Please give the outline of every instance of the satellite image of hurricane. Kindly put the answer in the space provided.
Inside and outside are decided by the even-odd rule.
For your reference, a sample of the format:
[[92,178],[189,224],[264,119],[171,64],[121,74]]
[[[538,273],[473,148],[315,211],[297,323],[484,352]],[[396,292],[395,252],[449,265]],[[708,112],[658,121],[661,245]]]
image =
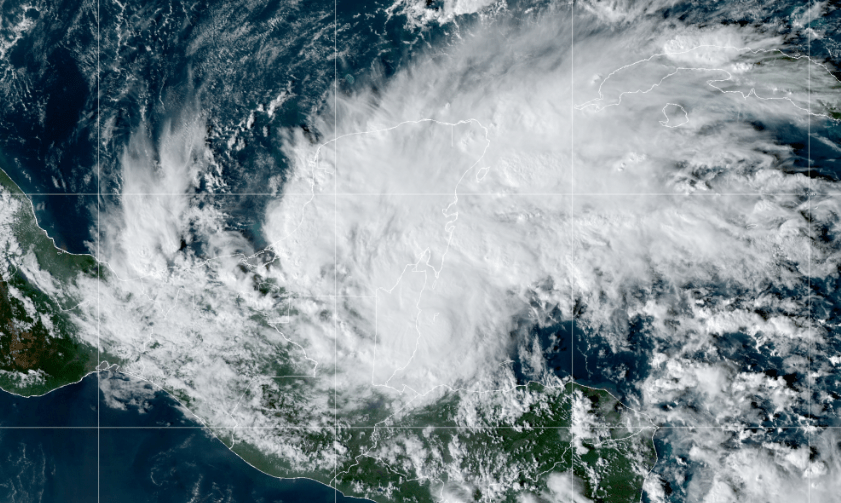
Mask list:
[[834,0],[0,0],[0,503],[208,502],[841,503],[841,2]]

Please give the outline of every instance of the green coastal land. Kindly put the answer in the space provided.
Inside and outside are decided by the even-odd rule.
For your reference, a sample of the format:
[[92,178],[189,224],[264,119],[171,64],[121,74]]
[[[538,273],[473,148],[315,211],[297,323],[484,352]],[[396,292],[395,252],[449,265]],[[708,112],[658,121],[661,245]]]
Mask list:
[[82,275],[96,280],[99,271],[96,260],[91,255],[75,255],[57,248],[44,230],[39,227],[30,200],[5,172],[0,169],[0,210],[3,239],[0,243],[3,247],[0,268],[0,388],[24,396],[41,395],[58,387],[77,381],[95,369],[98,363],[97,348],[80,340],[79,333],[80,327],[72,320],[72,315],[81,313],[79,305],[85,300],[67,294]]
[[[483,395],[452,391],[433,403],[402,414],[383,415],[384,407],[374,407],[348,415],[314,418],[307,415],[309,386],[306,380],[292,380],[282,387],[259,389],[260,413],[289,426],[265,432],[265,440],[316,461],[303,469],[292,460],[237,438],[228,430],[211,430],[236,453],[259,470],[280,477],[308,477],[335,487],[345,494],[369,498],[377,502],[433,502],[452,492],[463,499],[478,501],[517,501],[520,494],[547,495],[557,477],[574,477],[576,490],[595,502],[628,503],[639,501],[643,483],[656,460],[651,423],[604,391],[569,383],[550,386],[533,383]],[[96,311],[84,294],[93,285],[108,283],[94,257],[65,252],[39,227],[30,200],[4,172],[0,171],[0,220],[3,251],[0,272],[0,388],[24,396],[40,395],[75,381],[96,370],[99,361],[120,362],[85,341],[81,331],[95,330]],[[174,389],[168,390],[188,408],[191,397]],[[512,403],[518,411],[510,414]]]

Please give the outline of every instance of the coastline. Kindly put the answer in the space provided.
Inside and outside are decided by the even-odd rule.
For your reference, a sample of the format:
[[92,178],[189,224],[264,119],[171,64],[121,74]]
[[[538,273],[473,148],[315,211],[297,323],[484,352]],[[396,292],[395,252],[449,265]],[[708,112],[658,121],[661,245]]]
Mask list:
[[[0,395],[0,403],[7,405],[3,410],[12,411],[15,403],[26,403],[29,410],[62,410],[60,416],[34,418],[38,426],[9,426],[2,428],[15,435],[0,435],[0,444],[8,461],[0,467],[0,477],[15,478],[14,489],[25,492],[34,490],[48,494],[64,494],[63,501],[85,500],[101,486],[102,500],[147,501],[151,494],[156,501],[184,501],[197,493],[205,497],[217,494],[220,487],[237,501],[249,501],[248,496],[268,501],[334,501],[334,489],[320,482],[301,477],[294,479],[274,477],[257,470],[232,452],[207,428],[190,418],[169,394],[156,391],[137,407],[133,403],[122,409],[101,405],[104,424],[97,428],[93,391],[98,389],[99,377],[88,375],[74,393],[61,393],[41,396],[42,404],[4,393]],[[33,462],[37,467],[46,466],[46,476],[31,479]],[[78,417],[63,411],[65,407],[81,412],[83,424],[79,424]],[[9,487],[1,487],[0,500],[4,497]],[[339,496],[338,501],[361,501]],[[71,453],[65,448],[69,445],[75,446]]]
[[[371,499],[347,494],[329,483],[314,477],[304,475],[296,476],[283,476],[272,473],[261,468],[252,460],[238,452],[220,436],[220,432],[239,429],[239,427],[213,427],[206,424],[201,418],[197,416],[178,399],[157,384],[137,376],[119,371],[114,364],[108,368],[90,372],[77,382],[64,385],[42,395],[34,396],[22,396],[9,392],[5,392],[18,398],[46,398],[55,391],[66,388],[72,384],[78,385],[95,373],[110,372],[124,376],[132,380],[140,381],[154,389],[155,399],[170,402],[170,408],[177,411],[185,420],[196,424],[189,426],[166,426],[154,428],[162,430],[194,430],[203,432],[217,441],[229,452],[250,468],[263,475],[279,481],[288,481],[303,480],[315,483],[335,491],[348,501],[380,502],[391,501],[386,499]],[[646,440],[654,446],[654,437],[659,429],[645,413],[630,409],[644,417],[652,425],[639,430],[650,430],[650,435],[645,435]],[[656,458],[644,479],[637,500],[641,501],[645,485],[659,460],[659,455],[656,448],[652,447]],[[114,430],[114,426],[92,426],[75,427],[75,429],[100,430]],[[575,386],[609,394],[611,398],[615,399],[614,395],[608,391],[590,386],[576,385]],[[97,375],[97,381],[101,379],[102,375]],[[102,392],[97,383],[98,392]],[[96,400],[103,400],[100,395]],[[121,430],[127,427],[116,427]],[[434,487],[430,487],[431,493]]]
[[[255,450],[255,456],[253,460],[250,456],[244,454],[236,449],[236,444],[229,445],[218,433],[219,431],[230,430],[235,430],[239,427],[220,427],[216,428],[207,424],[178,398],[173,394],[159,385],[144,378],[136,375],[120,372],[131,379],[137,379],[154,387],[156,393],[160,392],[164,392],[168,400],[177,405],[177,407],[186,417],[188,412],[192,419],[189,419],[199,425],[190,429],[202,429],[211,435],[214,439],[219,441],[229,451],[252,468],[263,474],[279,480],[307,480],[327,486],[339,493],[346,498],[360,499],[354,496],[348,496],[337,488],[338,483],[331,484],[327,477],[321,479],[311,476],[304,475],[288,477],[271,473],[257,465],[270,465],[272,461],[271,456],[261,454],[258,448],[245,442],[241,442],[242,445],[246,445],[250,448]],[[55,391],[63,389],[74,384],[78,385],[91,375],[96,373],[98,382],[101,378],[101,372],[114,371],[118,371],[119,367],[119,362],[114,364],[109,363],[112,359],[102,360],[103,352],[97,351],[98,356],[97,363],[94,369],[85,371],[81,376],[74,380],[54,387],[42,393],[23,394],[5,388],[1,388],[11,395],[26,398],[42,398],[46,397]],[[34,224],[50,241],[51,246],[56,253],[61,254],[66,253],[72,256],[82,257],[94,261],[98,273],[102,265],[93,256],[88,254],[76,255],[60,250],[55,247],[55,240],[42,228],[38,224],[34,212],[34,208],[32,202],[8,176],[4,171],[0,176],[0,184],[7,188],[14,196],[26,198],[29,202],[28,213],[33,218]],[[621,403],[609,390],[605,389],[572,383],[576,386],[583,388],[605,393],[609,396],[616,402]],[[654,446],[653,439],[658,428],[651,422],[652,433],[651,438],[647,440]],[[530,381],[521,387],[527,388],[532,384],[544,386],[543,384]],[[648,477],[647,474],[640,488],[640,499],[642,496],[643,488]],[[95,427],[90,427],[90,429],[102,429],[99,424]],[[431,494],[433,490],[431,486],[434,481],[429,480]],[[626,408],[636,413],[639,412],[626,406]],[[656,459],[649,472],[655,467]],[[647,420],[651,423],[650,418],[646,415]],[[653,454],[657,457],[656,448]],[[107,365],[107,369],[103,367],[103,363]],[[332,481],[336,482],[335,475]],[[8,187],[10,183],[13,187]],[[260,462],[265,460],[265,464]],[[565,384],[559,387],[565,387]]]

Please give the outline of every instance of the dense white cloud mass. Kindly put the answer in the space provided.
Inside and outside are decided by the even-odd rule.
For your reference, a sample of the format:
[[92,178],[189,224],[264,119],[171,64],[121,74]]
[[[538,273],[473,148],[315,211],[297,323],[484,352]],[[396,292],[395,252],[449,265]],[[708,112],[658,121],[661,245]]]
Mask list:
[[[101,296],[103,348],[124,362],[123,370],[170,389],[207,423],[216,426],[276,426],[284,420],[262,414],[262,393],[275,388],[305,400],[300,418],[307,424],[324,427],[332,417],[331,392],[337,382],[339,407],[348,414],[384,398],[389,412],[428,404],[448,389],[475,393],[509,389],[515,382],[512,359],[519,359],[528,378],[545,379],[551,372],[529,327],[573,317],[584,333],[618,353],[636,345],[629,328],[634,319],[645,322],[650,372],[634,386],[633,400],[658,424],[702,427],[668,434],[669,442],[686,442],[685,459],[701,473],[686,486],[691,501],[786,501],[799,498],[811,483],[816,495],[837,492],[837,450],[829,432],[813,432],[823,458],[812,460],[806,447],[792,448],[744,428],[766,421],[752,402],[764,396],[781,419],[801,425],[809,390],[787,386],[781,374],[806,373],[806,349],[830,328],[809,326],[805,280],[838,274],[838,243],[811,239],[816,225],[838,234],[839,203],[831,182],[797,173],[797,153],[773,136],[773,124],[818,135],[836,101],[837,81],[821,64],[778,51],[781,39],[746,28],[665,26],[644,17],[613,30],[605,26],[629,15],[617,2],[609,9],[594,3],[576,16],[574,46],[571,13],[564,5],[519,23],[475,27],[446,53],[430,53],[373,90],[363,88],[336,97],[337,108],[313,119],[329,141],[317,145],[301,132],[289,130],[282,148],[294,166],[281,195],[256,219],[271,247],[257,252],[237,233],[227,230],[211,199],[188,195],[211,161],[203,143],[201,116],[179,118],[156,146],[138,131],[123,155],[123,197],[102,215],[101,255],[111,270]],[[751,345],[781,358],[780,377],[747,370],[717,352],[718,337],[742,331]],[[263,440],[258,430],[240,430],[238,438],[301,463],[294,449]],[[542,499],[568,502],[569,479],[557,476]],[[663,500],[662,487],[649,479],[648,497]],[[622,381],[622,368],[604,368],[603,374]],[[457,13],[474,8],[459,1],[445,11]],[[88,295],[96,296],[97,284],[87,280]]]
[[387,9],[390,15],[397,13],[404,14],[411,24],[418,26],[426,26],[432,23],[446,24],[454,22],[457,16],[476,14],[483,15],[490,11],[504,10],[506,6],[504,1],[496,0],[440,0],[433,10],[429,8],[432,3],[425,0],[397,0]]

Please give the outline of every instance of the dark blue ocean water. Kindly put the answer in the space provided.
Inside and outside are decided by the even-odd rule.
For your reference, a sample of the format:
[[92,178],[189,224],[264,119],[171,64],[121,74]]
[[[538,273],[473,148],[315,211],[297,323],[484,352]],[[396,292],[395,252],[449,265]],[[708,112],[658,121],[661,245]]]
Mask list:
[[[198,117],[207,127],[206,142],[226,186],[212,188],[201,182],[195,193],[265,193],[269,177],[287,173],[289,163],[279,148],[289,129],[304,129],[313,141],[326,136],[312,126],[312,119],[325,105],[326,93],[336,85],[340,94],[381,84],[420,52],[446,52],[449,40],[461,36],[475,16],[459,19],[459,26],[416,28],[400,13],[387,14],[390,0],[358,0],[335,3],[329,0],[252,2],[248,0],[189,2],[178,0],[128,1],[113,4],[55,1],[34,10],[14,1],[2,4],[10,27],[0,26],[0,37],[15,38],[13,26],[20,17],[35,21],[0,64],[0,74],[23,76],[20,81],[0,77],[0,166],[29,194],[63,194],[44,198],[35,208],[61,245],[74,253],[85,253],[96,223],[96,193],[120,193],[123,154],[130,138],[143,128],[154,146],[171,125]],[[680,2],[664,6],[657,15],[683,23],[770,26],[785,38],[785,50],[806,53],[808,41],[790,30],[787,21],[804,3],[763,1],[748,9],[728,0],[711,2]],[[810,55],[837,67],[841,62],[841,9],[832,9],[811,24],[825,35],[811,42]],[[259,235],[254,235],[252,215],[259,214],[267,199],[222,198],[211,200],[231,217],[229,225],[261,245]],[[841,168],[835,151],[818,141],[811,142],[810,153],[813,175],[838,180]],[[792,168],[803,172],[809,164],[803,128],[756,123],[758,127],[774,129],[781,144],[791,145],[800,158]],[[527,19],[523,12],[539,10],[546,0],[510,0],[505,17]],[[272,114],[266,112],[269,103],[283,93],[289,96]],[[838,131],[821,131],[821,135],[835,141]],[[427,9],[441,9],[441,1],[428,1]],[[250,112],[254,112],[251,127],[242,124]]]
[[[453,30],[433,28],[423,30],[407,25],[405,16],[388,14],[389,0],[335,2],[331,0],[253,2],[249,0],[187,2],[180,0],[127,1],[120,3],[54,1],[31,9],[22,2],[4,2],[0,36],[5,40],[17,37],[14,27],[27,18],[33,23],[19,38],[0,65],[0,167],[28,194],[48,194],[35,209],[63,247],[75,253],[85,253],[96,223],[97,194],[102,193],[101,205],[109,204],[108,196],[122,192],[123,155],[130,139],[144,131],[153,147],[149,161],[153,165],[160,160],[159,139],[184,121],[198,120],[206,125],[206,142],[214,163],[224,175],[224,187],[208,187],[203,180],[191,193],[265,193],[269,177],[286,173],[289,163],[279,148],[288,130],[302,128],[313,140],[323,137],[310,122],[325,105],[326,93],[336,85],[345,94],[376,79],[388,78],[419,50],[453,34]],[[265,201],[222,198],[210,201],[231,216],[230,226],[250,237],[252,222],[245,222],[242,214],[258,214]],[[289,97],[271,113],[267,112],[270,103],[282,94]],[[245,120],[253,111],[253,122],[247,127]]]
[[[280,503],[361,502],[365,500],[344,497],[329,487],[307,479],[285,480],[266,475],[247,464],[186,414],[166,393],[157,392],[138,402],[119,397],[100,395],[99,422],[103,427],[97,431],[97,376],[92,373],[79,382],[59,389],[40,397],[24,398],[0,391],[0,501],[22,503],[37,502],[90,503],[99,501],[127,503],[156,502],[275,502]],[[101,373],[102,379],[114,379],[118,385],[132,381],[126,375]],[[123,408],[108,406],[107,402],[118,404]],[[142,388],[142,383],[132,382]]]

